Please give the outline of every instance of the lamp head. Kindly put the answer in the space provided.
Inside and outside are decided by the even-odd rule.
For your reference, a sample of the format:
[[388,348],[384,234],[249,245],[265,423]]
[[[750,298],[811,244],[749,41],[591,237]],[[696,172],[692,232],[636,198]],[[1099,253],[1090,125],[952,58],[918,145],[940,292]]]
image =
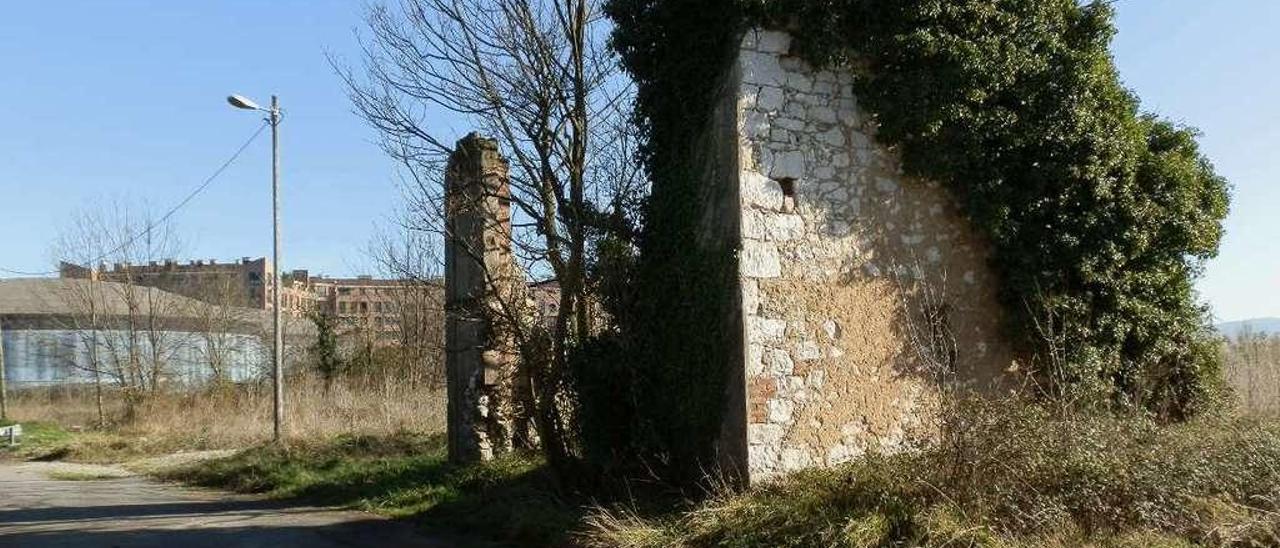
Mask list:
[[237,108],[249,110],[263,110],[261,107],[251,100],[245,97],[238,95],[231,95],[227,97],[228,103]]

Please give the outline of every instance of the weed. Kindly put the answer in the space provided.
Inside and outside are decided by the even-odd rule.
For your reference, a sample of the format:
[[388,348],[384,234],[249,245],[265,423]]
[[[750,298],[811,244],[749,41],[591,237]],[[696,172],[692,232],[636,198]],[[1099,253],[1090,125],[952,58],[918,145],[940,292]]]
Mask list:
[[1056,414],[1031,404],[987,402],[964,406],[966,430],[949,435],[965,437],[962,444],[940,444],[894,455],[871,454],[836,468],[807,470],[764,483],[742,494],[724,493],[687,512],[651,518],[615,509],[601,510],[589,518],[584,542],[595,546],[774,547],[973,546],[996,547],[1041,546],[1280,546],[1280,422],[1218,417],[1165,427],[1142,418]]
[[538,458],[525,455],[512,455],[489,462],[467,465],[451,464],[447,459],[443,436],[403,433],[386,436],[341,436],[327,440],[256,446],[226,458],[210,460],[160,472],[162,478],[200,485],[364,510],[395,517],[413,516],[432,526],[479,534],[525,545],[557,545],[576,525],[581,515],[579,505],[559,496],[554,483]]

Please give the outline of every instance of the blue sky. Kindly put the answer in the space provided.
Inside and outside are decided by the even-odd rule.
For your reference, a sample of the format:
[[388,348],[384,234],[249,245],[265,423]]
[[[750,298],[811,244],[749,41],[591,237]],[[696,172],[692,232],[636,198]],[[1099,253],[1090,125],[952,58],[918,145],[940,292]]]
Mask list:
[[[49,245],[68,214],[111,199],[148,203],[155,210],[169,209],[214,169],[258,126],[256,115],[230,109],[222,98],[234,91],[265,102],[271,93],[278,93],[288,114],[282,129],[284,176],[284,266],[344,276],[370,270],[363,251],[375,229],[399,203],[393,168],[373,143],[374,136],[351,112],[343,91],[324,57],[326,50],[353,61],[362,3],[352,0],[115,1],[9,2],[0,27],[0,211],[0,268],[42,272],[50,267]],[[1204,130],[1203,149],[1235,187],[1235,199],[1220,257],[1212,262],[1198,287],[1222,320],[1280,315],[1280,186],[1273,184],[1273,170],[1280,165],[1280,39],[1280,2],[1269,0],[1120,0],[1115,56],[1127,84],[1138,92],[1148,109]],[[269,141],[263,136],[216,183],[175,217],[190,257],[228,259],[269,254]],[[466,128],[458,123],[447,131],[460,136]]]

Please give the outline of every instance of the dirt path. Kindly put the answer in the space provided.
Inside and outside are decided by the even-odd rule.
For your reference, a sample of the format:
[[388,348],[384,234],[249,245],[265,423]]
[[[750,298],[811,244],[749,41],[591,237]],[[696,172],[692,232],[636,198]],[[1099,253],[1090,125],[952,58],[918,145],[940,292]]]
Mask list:
[[0,461],[0,547],[145,547],[210,548],[254,547],[275,548],[306,547],[327,548],[361,546],[416,547],[458,547],[458,542],[425,536],[408,523],[388,520],[363,513],[292,505],[281,502],[155,483],[117,467],[28,462],[20,463]]

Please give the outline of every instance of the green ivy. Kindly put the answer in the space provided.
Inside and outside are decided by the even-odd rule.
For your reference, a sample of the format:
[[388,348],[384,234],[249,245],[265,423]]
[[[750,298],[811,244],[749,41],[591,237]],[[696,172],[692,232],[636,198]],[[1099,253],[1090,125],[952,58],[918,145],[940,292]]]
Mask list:
[[[1216,392],[1221,368],[1208,331],[1207,311],[1196,302],[1193,286],[1205,260],[1216,254],[1229,201],[1228,186],[1198,149],[1195,132],[1141,112],[1138,99],[1122,85],[1108,47],[1115,32],[1110,4],[1099,1],[1083,5],[1071,0],[610,0],[606,8],[617,24],[612,43],[638,85],[636,119],[648,140],[643,156],[654,184],[641,247],[639,283],[646,297],[681,309],[722,297],[720,290],[702,291],[684,269],[707,263],[682,252],[694,241],[699,179],[692,154],[710,113],[720,77],[732,61],[742,32],[753,25],[788,29],[798,40],[797,51],[813,64],[854,71],[858,98],[879,124],[877,140],[899,152],[907,175],[944,183],[992,246],[991,267],[998,274],[1009,334],[1028,358],[1046,396],[1095,407],[1144,409],[1169,419],[1181,419],[1203,408]],[[692,375],[727,357],[714,348],[688,348],[679,320],[647,334],[654,353],[675,363],[664,364]]]
[[[732,242],[704,242],[707,247],[697,246],[701,205],[696,200],[706,175],[697,155],[712,113],[719,77],[735,52],[740,35],[733,21],[743,20],[738,3],[731,0],[698,0],[686,2],[609,1],[606,8],[617,25],[613,45],[638,85],[636,120],[646,143],[640,153],[654,184],[646,205],[639,257],[634,267],[635,291],[627,309],[614,314],[626,339],[619,357],[628,372],[611,376],[614,383],[629,379],[630,398],[612,404],[632,406],[631,423],[625,430],[631,438],[622,460],[639,458],[645,471],[684,485],[705,476],[714,457],[712,442],[720,433],[728,365],[734,361],[731,345],[735,329],[726,312],[733,306],[736,271]],[[584,441],[587,446],[620,443],[615,435],[594,440],[587,434]]]

